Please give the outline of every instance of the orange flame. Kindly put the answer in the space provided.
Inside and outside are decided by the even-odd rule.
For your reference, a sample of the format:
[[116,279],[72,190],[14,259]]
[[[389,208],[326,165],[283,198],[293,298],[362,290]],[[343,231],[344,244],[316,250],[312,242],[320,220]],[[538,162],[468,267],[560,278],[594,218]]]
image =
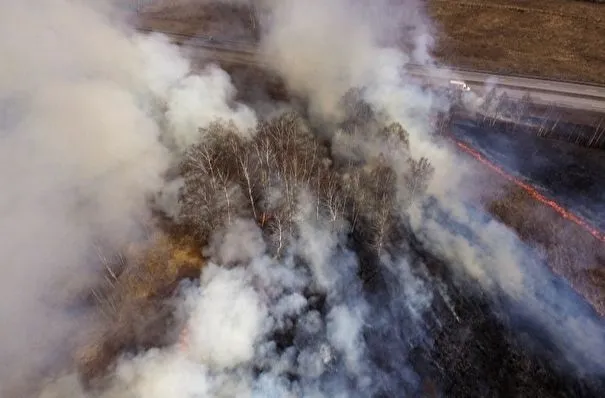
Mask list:
[[188,326],[186,326],[180,331],[179,336],[177,344],[179,350],[183,352],[186,352],[189,347],[190,341],[190,335]]
[[[573,222],[588,232],[594,237],[600,241],[605,243],[605,234],[596,229],[580,218],[554,201],[547,198],[530,185],[520,180],[509,174],[500,167],[495,164],[465,143],[456,139],[451,133],[450,138],[456,143],[459,148],[507,180],[513,183],[524,190],[533,198],[541,203],[546,205],[553,209],[563,218]],[[180,332],[177,344],[179,350],[186,352],[190,343],[190,335],[188,326],[185,326]],[[263,212],[261,222],[263,225],[269,217]]]
[[573,222],[588,232],[598,240],[605,243],[605,234],[590,225],[579,217],[563,207],[553,200],[547,198],[530,185],[520,180],[509,174],[468,145],[458,140],[452,136],[452,138],[460,149],[470,155],[493,171],[524,190],[532,197],[539,202],[548,206],[557,212],[563,218]]

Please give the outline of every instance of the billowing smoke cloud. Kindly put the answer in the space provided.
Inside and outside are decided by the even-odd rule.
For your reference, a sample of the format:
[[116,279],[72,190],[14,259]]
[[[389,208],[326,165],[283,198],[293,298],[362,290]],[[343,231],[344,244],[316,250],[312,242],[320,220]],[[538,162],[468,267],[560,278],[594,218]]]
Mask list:
[[234,101],[235,89],[231,84],[229,75],[217,66],[211,65],[207,66],[205,70],[198,74],[191,74],[192,68],[190,62],[181,55],[178,48],[170,44],[165,36],[153,34],[139,39],[139,47],[144,54],[145,64],[149,66],[143,73],[156,97],[162,99],[166,120],[166,127],[167,132],[178,148],[182,150],[195,143],[199,138],[198,129],[205,127],[218,120],[231,123],[243,134],[248,134],[255,126],[257,122],[254,112],[243,104],[235,104],[235,109],[231,105]]
[[[317,397],[418,396],[421,382],[411,363],[415,348],[432,345],[427,329],[440,330],[431,308],[435,302],[451,307],[451,301],[439,280],[428,277],[427,265],[414,248],[422,246],[447,262],[457,276],[470,277],[482,291],[506,298],[513,308],[525,305],[526,316],[545,328],[562,351],[585,370],[597,371],[603,348],[598,323],[570,297],[556,297],[562,292],[510,231],[462,203],[459,182],[470,174],[449,148],[435,144],[429,135],[431,113],[442,104],[416,86],[403,70],[408,63],[430,64],[430,33],[418,2],[403,2],[402,8],[387,8],[387,0],[370,6],[348,0],[325,1],[266,2],[267,18],[262,45],[268,60],[295,93],[307,98],[317,119],[333,123],[343,118],[342,97],[353,88],[361,88],[362,97],[384,121],[400,122],[409,135],[409,151],[392,149],[392,145],[369,135],[343,139],[347,145],[372,158],[380,157],[396,170],[398,213],[403,214],[413,236],[396,247],[376,249],[374,291],[363,286],[358,273],[365,254],[352,250],[346,239],[348,225],[334,214],[320,215],[310,185],[295,192],[276,192],[272,200],[279,204],[285,195],[297,196],[291,218],[293,234],[282,241],[283,226],[277,227],[279,254],[271,248],[257,220],[229,213],[229,225],[214,230],[206,251],[210,260],[199,281],[183,283],[175,299],[186,317],[182,343],[120,358],[99,393],[83,393],[74,378],[62,378],[43,393],[42,397],[281,397],[308,396]],[[61,310],[49,313],[39,300],[50,296],[56,301],[58,284],[70,280],[78,289],[87,280],[90,248],[97,239],[112,247],[136,235],[147,197],[165,188],[162,175],[182,151],[204,140],[205,127],[218,118],[231,122],[244,140],[253,139],[257,118],[249,108],[233,103],[234,91],[225,72],[213,66],[193,75],[189,62],[161,37],[133,37],[109,25],[105,16],[81,3],[54,0],[48,10],[20,0],[2,6],[3,29],[10,29],[10,21],[30,21],[33,28],[20,44],[0,42],[15,67],[2,74],[1,89],[9,110],[2,122],[2,180],[10,190],[3,198],[2,254],[9,259],[2,311],[4,328],[0,356],[13,369],[23,369],[57,346],[72,323]],[[406,179],[410,166],[407,152],[428,158],[435,170],[425,199],[409,205]],[[225,186],[224,200],[254,195]],[[406,27],[402,44],[395,32],[399,21]],[[44,344],[30,345],[45,329]],[[48,42],[39,52],[39,36]]]
[[[240,267],[228,268],[211,263],[204,271],[199,285],[184,284],[182,292],[189,317],[186,337],[183,344],[164,350],[153,350],[132,360],[126,359],[120,362],[113,377],[112,386],[102,397],[143,396],[173,397],[218,396],[287,397],[293,396],[341,397],[370,396],[387,390],[388,383],[376,381],[382,376],[370,359],[363,335],[370,320],[369,307],[362,295],[355,256],[346,249],[338,248],[338,240],[324,229],[311,226],[305,221],[300,238],[286,257],[278,261],[269,255],[258,226],[250,221],[237,221],[225,232],[230,235],[250,238],[257,244],[244,247],[236,254]],[[393,271],[411,287],[402,296],[401,309],[406,308],[420,317],[430,304],[431,297],[420,281],[410,273],[404,264],[392,264]],[[234,246],[228,238],[214,248],[213,261],[233,259]]]
[[420,3],[414,1],[396,2],[384,0],[370,2],[339,0],[326,2],[317,0],[303,2],[294,0],[263,2],[268,9],[267,24],[261,44],[269,62],[284,78],[292,90],[310,97],[312,110],[323,117],[341,117],[342,111],[339,106],[340,100],[349,88],[364,86],[376,73],[375,67],[382,66],[383,48],[394,47],[403,48],[408,51],[396,51],[397,67],[402,69],[407,63],[426,64],[430,59],[428,52],[432,44]]
[[146,195],[161,187],[161,174],[166,166],[167,155],[158,142],[159,130],[137,99],[137,91],[145,87],[137,75],[140,64],[127,39],[109,25],[104,16],[80,3],[57,1],[43,3],[8,1],[1,5],[2,39],[0,44],[7,66],[0,74],[0,93],[5,110],[0,137],[2,197],[1,252],[5,277],[2,281],[2,325],[0,355],[2,359],[1,385],[8,388],[13,371],[20,377],[29,364],[41,365],[57,346],[66,346],[64,339],[77,320],[62,310],[73,291],[89,279],[93,270],[87,257],[95,240],[109,239],[113,245],[136,232],[138,222],[143,221]]
[[224,72],[211,68],[199,76],[192,76],[187,62],[159,38],[135,38],[110,22],[110,3],[58,0],[42,2],[9,0],[0,4],[0,44],[4,65],[0,74],[0,180],[2,188],[0,203],[0,253],[3,275],[0,285],[0,363],[0,396],[24,383],[33,371],[46,371],[46,367],[66,358],[77,341],[75,331],[86,332],[87,326],[93,324],[85,312],[70,309],[80,293],[98,274],[98,261],[94,256],[96,244],[114,250],[127,241],[138,238],[142,225],[149,221],[147,200],[164,186],[163,175],[172,160],[172,155],[162,143],[161,128],[168,123],[169,139],[181,145],[190,142],[186,135],[196,136],[198,127],[203,127],[217,116],[232,121],[244,131],[247,125],[256,123],[253,112],[241,107],[231,112],[227,104],[234,92]]
[[340,100],[347,90],[362,84],[373,63],[376,51],[374,34],[367,22],[357,10],[350,8],[353,4],[347,1],[333,1],[329,2],[313,1],[307,2],[293,1],[276,2],[271,5],[271,22],[263,42],[263,46],[269,60],[294,91],[310,97],[314,110],[324,116],[337,116],[339,111],[338,106]]
[[[351,87],[362,87],[364,99],[388,119],[399,122],[409,134],[411,152],[416,156],[427,156],[436,171],[428,190],[432,197],[430,204],[414,205],[409,212],[411,225],[427,246],[492,292],[504,292],[514,302],[513,306],[525,306],[553,336],[567,357],[585,371],[603,372],[601,360],[605,346],[595,342],[603,339],[602,325],[590,310],[577,308],[576,298],[555,285],[549,271],[507,228],[490,219],[479,210],[462,204],[466,193],[460,190],[462,180],[472,178],[473,174],[450,149],[436,145],[429,134],[431,117],[444,108],[440,98],[423,91],[404,70],[408,64],[432,64],[429,54],[432,43],[428,26],[420,5],[414,2],[376,2],[371,5],[345,0],[329,2],[268,2],[272,10],[262,44],[275,68],[295,92],[304,93],[309,99],[313,110],[322,117],[331,118],[342,115],[340,98]],[[404,42],[398,41],[398,27],[402,27]],[[400,170],[396,155],[389,159]],[[382,148],[383,155],[391,152],[389,148]],[[555,315],[560,310],[565,316]],[[569,340],[578,344],[563,343]]]

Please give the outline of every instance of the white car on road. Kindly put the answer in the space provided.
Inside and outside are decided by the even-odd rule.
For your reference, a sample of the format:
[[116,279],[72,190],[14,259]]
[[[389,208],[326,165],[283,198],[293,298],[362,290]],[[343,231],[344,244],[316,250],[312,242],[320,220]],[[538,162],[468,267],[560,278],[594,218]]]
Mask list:
[[469,86],[463,81],[459,80],[450,80],[449,82],[451,86],[453,86],[458,89],[462,91],[467,92],[471,90]]

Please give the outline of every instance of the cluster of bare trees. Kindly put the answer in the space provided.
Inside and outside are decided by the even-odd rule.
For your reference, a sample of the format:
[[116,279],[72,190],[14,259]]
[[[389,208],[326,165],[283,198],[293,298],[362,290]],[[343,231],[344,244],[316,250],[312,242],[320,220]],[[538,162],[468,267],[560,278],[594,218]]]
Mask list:
[[601,118],[595,125],[586,125],[562,121],[559,114],[552,119],[545,119],[536,130],[538,135],[545,138],[554,139],[565,141],[584,147],[605,149],[605,118]]
[[216,124],[202,132],[204,141],[190,149],[181,165],[181,174],[185,181],[184,189],[181,195],[182,206],[181,219],[191,227],[191,232],[202,242],[207,242],[211,234],[220,227],[231,224],[235,219],[251,217],[268,232],[279,252],[284,245],[286,237],[293,233],[293,225],[301,188],[324,192],[326,200],[321,204],[335,214],[335,204],[330,201],[330,175],[326,172],[328,164],[327,150],[311,133],[302,119],[291,112],[269,122],[261,123],[254,139],[249,141],[239,136],[235,130],[228,126]]
[[485,97],[480,109],[480,122],[491,127],[496,125],[509,131],[522,129],[544,138],[560,140],[591,148],[605,148],[605,116],[597,120],[591,117],[586,123],[576,123],[565,120],[569,117],[562,114],[561,109],[554,105],[540,106],[534,104],[530,95],[526,94],[519,100],[512,99],[504,92],[498,95],[493,88]]
[[[377,257],[389,249],[389,243],[406,235],[401,229],[401,204],[423,193],[432,174],[432,168],[426,159],[416,160],[409,156],[401,160],[405,170],[398,170],[387,154],[370,155],[361,150],[357,159],[336,155],[331,140],[323,139],[300,114],[290,112],[259,124],[253,138],[243,138],[233,125],[214,124],[200,132],[201,141],[186,152],[177,170],[184,182],[179,196],[181,204],[176,228],[183,229],[167,235],[148,236],[141,245],[108,258],[100,248],[98,257],[105,269],[105,281],[91,289],[90,299],[97,305],[107,324],[89,346],[83,347],[78,354],[78,365],[83,378],[87,383],[98,379],[121,351],[171,343],[176,336],[166,334],[168,326],[180,321],[172,316],[170,304],[166,300],[182,278],[196,277],[203,265],[200,248],[208,243],[213,233],[242,218],[253,219],[262,230],[272,253],[276,256],[285,254],[290,241],[296,238],[302,221],[348,233],[355,249]],[[409,152],[408,133],[397,123],[381,124],[368,106],[356,99],[347,113],[349,117],[335,128],[361,147],[366,140],[382,142],[382,147],[399,147],[403,153]],[[376,273],[377,263],[369,260],[368,271]]]
[[[401,174],[384,155],[353,161],[339,157],[333,152],[329,141],[320,139],[318,135],[299,114],[291,112],[260,124],[253,139],[243,139],[232,127],[216,124],[202,132],[204,139],[188,151],[179,169],[185,183],[182,191],[180,220],[200,242],[207,242],[213,232],[239,218],[253,218],[262,229],[275,254],[280,256],[290,239],[297,235],[297,220],[304,207],[306,217],[325,226],[348,227],[350,232],[378,253],[383,251],[400,212],[402,184],[408,192],[404,200],[411,201],[413,197],[423,194],[432,175],[432,168],[426,159],[415,160],[410,157],[405,160],[408,167]],[[407,132],[397,123],[380,126],[370,109],[362,104],[356,103],[340,127],[344,134],[353,137],[366,127],[368,139],[382,139],[405,150],[409,149]]]
[[484,122],[490,123],[494,124],[496,120],[509,120],[516,123],[521,123],[529,116],[532,103],[532,99],[528,93],[523,96],[520,100],[511,99],[506,92],[499,93],[498,95],[495,89],[491,89],[486,95],[483,102],[480,107],[480,109]]

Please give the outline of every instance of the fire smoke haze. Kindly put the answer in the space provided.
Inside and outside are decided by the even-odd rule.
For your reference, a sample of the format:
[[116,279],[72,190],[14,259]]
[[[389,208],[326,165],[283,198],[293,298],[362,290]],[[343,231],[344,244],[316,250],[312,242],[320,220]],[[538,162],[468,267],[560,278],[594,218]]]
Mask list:
[[[167,154],[158,143],[159,130],[141,103],[138,93],[145,94],[146,84],[140,76],[141,60],[134,55],[132,43],[101,14],[82,2],[56,1],[6,1],[0,7],[0,22],[3,38],[0,42],[5,64],[0,73],[0,101],[3,107],[0,122],[0,180],[2,185],[0,234],[3,238],[0,247],[4,276],[0,286],[1,303],[0,386],[9,386],[7,381],[54,360],[55,348],[67,346],[66,337],[75,330],[76,317],[63,311],[67,302],[92,276],[94,269],[86,266],[94,240],[108,240],[107,244],[116,244],[134,234],[140,217],[145,217],[145,196],[161,187]],[[120,167],[121,173],[112,172]]]
[[[42,2],[9,0],[0,5],[0,47],[5,63],[0,74],[0,152],[2,193],[1,200],[0,247],[4,276],[1,283],[0,386],[5,387],[16,377],[27,377],[28,371],[49,365],[59,356],[55,347],[65,347],[64,355],[76,344],[74,332],[93,324],[78,311],[65,311],[66,306],[78,298],[73,296],[94,279],[97,273],[94,256],[96,244],[115,249],[128,240],[136,239],[149,218],[147,200],[164,185],[163,174],[173,158],[161,141],[157,104],[167,107],[165,122],[175,143],[189,142],[180,128],[192,122],[182,113],[190,111],[200,126],[229,111],[227,103],[233,90],[225,73],[211,69],[200,77],[189,77],[189,64],[164,38],[141,39],[114,25],[110,5],[97,2],[56,0]],[[240,106],[234,113],[245,123],[255,123],[254,114]],[[195,89],[202,90],[197,96],[190,94]]]
[[[72,307],[78,292],[95,283],[99,270],[94,255],[98,244],[110,250],[139,238],[149,218],[148,200],[167,188],[164,175],[192,145],[206,139],[197,132],[217,119],[232,121],[243,140],[252,140],[259,118],[250,107],[234,102],[235,90],[227,73],[215,66],[193,73],[189,62],[161,35],[140,36],[116,21],[115,2],[6,0],[0,5],[0,48],[4,63],[0,75],[0,212],[0,254],[4,273],[0,285],[0,394],[17,389],[36,373],[54,375],[53,367],[66,364],[79,336],[97,324],[92,313]],[[416,392],[420,382],[408,360],[410,347],[427,338],[423,316],[430,311],[439,283],[418,276],[413,259],[403,251],[381,256],[381,265],[391,277],[385,302],[365,295],[357,273],[358,255],[345,244],[343,229],[316,217],[310,192],[298,192],[295,222],[296,233],[280,257],[273,257],[258,225],[248,219],[236,219],[227,227],[216,231],[207,250],[210,260],[199,281],[183,284],[175,300],[187,318],[188,336],[186,347],[153,349],[133,357],[121,358],[100,396],[104,398],[149,397],[343,397]],[[426,193],[432,198],[402,209],[419,240],[451,265],[454,272],[471,277],[485,291],[504,295],[513,303],[521,302],[549,333],[571,361],[586,371],[600,371],[605,352],[599,324],[568,301],[559,299],[545,272],[509,230],[461,203],[460,181],[471,172],[448,148],[434,144],[429,136],[431,111],[440,105],[432,95],[424,93],[401,73],[407,62],[430,64],[431,34],[420,1],[378,1],[369,6],[357,1],[264,1],[262,10],[267,16],[260,45],[272,66],[293,92],[308,99],[313,118],[327,127],[343,118],[342,98],[351,88],[362,87],[364,98],[385,121],[399,122],[409,134],[410,153],[428,158],[435,169]],[[356,148],[368,158],[381,152],[402,182],[408,167],[400,150],[363,136],[343,138],[334,132],[333,143]],[[401,322],[407,336],[383,344],[397,351],[396,372],[380,369],[372,353],[379,345],[366,335],[385,330],[391,321]],[[50,386],[41,397],[88,397],[71,377]],[[397,25],[406,28],[400,38],[395,34]],[[398,198],[407,195],[399,184]]]

